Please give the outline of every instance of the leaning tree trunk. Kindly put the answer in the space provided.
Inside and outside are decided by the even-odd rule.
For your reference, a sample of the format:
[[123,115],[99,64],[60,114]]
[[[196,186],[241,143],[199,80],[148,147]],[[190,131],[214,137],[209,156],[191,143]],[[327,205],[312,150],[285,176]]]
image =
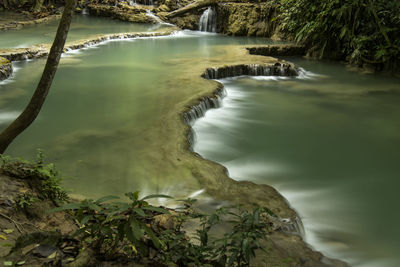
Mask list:
[[48,93],[57,69],[68,33],[76,3],[76,0],[67,0],[65,8],[53,43],[49,53],[45,67],[38,85],[29,103],[25,109],[16,120],[11,123],[0,135],[0,153],[3,153],[14,139],[28,127],[36,118],[39,113]]

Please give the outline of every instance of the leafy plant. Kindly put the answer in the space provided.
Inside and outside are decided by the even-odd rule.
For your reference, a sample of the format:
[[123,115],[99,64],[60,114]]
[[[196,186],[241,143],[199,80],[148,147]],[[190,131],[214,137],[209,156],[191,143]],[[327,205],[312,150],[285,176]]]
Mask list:
[[[161,207],[152,206],[146,200],[159,197],[170,197],[165,195],[150,195],[140,199],[138,192],[125,194],[129,199],[129,203],[121,202],[108,202],[119,198],[114,196],[109,196],[96,200],[85,200],[80,203],[70,203],[50,211],[73,210],[75,217],[82,227],[75,234],[92,247],[107,257],[115,256],[122,251],[127,256],[139,261],[144,258],[151,258],[153,262],[165,263],[173,262],[179,266],[249,266],[250,262],[255,256],[255,251],[259,249],[265,250],[260,242],[268,234],[270,230],[267,218],[272,214],[267,208],[256,207],[252,212],[242,209],[221,208],[210,214],[204,214],[196,212],[192,209],[192,205],[195,201],[190,199],[186,200],[183,208],[174,211]],[[195,238],[200,242],[194,242],[190,240],[182,229],[182,224],[192,219],[200,221],[200,227],[196,232]],[[176,223],[173,228],[162,229],[154,226],[157,215],[172,217]],[[210,235],[210,231],[219,223],[233,230],[218,237]]]
[[32,204],[38,200],[34,195],[28,192],[26,193],[22,193],[18,194],[15,200],[18,207],[24,209],[31,206]]
[[139,192],[129,193],[125,194],[131,202],[107,202],[119,198],[115,196],[107,196],[94,201],[89,199],[76,204],[74,203],[67,204],[61,207],[51,210],[51,212],[66,210],[74,210],[76,218],[82,227],[74,234],[87,242],[91,246],[98,250],[103,251],[109,256],[113,255],[118,248],[122,247],[123,250],[132,256],[148,256],[150,246],[156,249],[161,249],[165,245],[159,238],[150,226],[150,223],[153,217],[158,214],[170,214],[167,209],[150,205],[146,200],[153,198],[171,198],[166,195],[150,195],[139,199]]
[[322,58],[328,58],[345,59],[355,64],[361,65],[365,63],[373,64],[377,67],[381,67],[395,68],[398,63],[400,56],[400,17],[399,12],[391,12],[394,10],[400,10],[400,3],[397,1],[375,0],[330,0],[324,1],[320,0],[316,1],[298,0],[280,0],[280,4],[282,27],[283,30],[294,37],[295,41],[306,44],[310,49],[312,55]]
[[64,189],[61,186],[61,181],[62,179],[56,169],[54,164],[44,164],[44,155],[42,151],[38,150],[35,162],[31,162],[20,159],[14,159],[8,156],[0,155],[1,165],[1,170],[8,175],[35,182],[35,186],[39,190],[43,197],[56,201],[64,201],[68,199],[68,196]]

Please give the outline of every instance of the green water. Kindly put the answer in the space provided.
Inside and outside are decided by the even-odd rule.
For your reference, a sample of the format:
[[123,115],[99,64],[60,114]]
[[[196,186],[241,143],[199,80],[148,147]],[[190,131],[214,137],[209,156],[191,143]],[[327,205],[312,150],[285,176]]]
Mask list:
[[198,141],[194,150],[207,158],[221,163],[227,167],[231,177],[238,180],[249,179],[258,183],[270,184],[277,188],[299,212],[305,225],[307,241],[330,256],[347,260],[355,266],[400,266],[400,229],[397,224],[400,220],[398,192],[400,185],[400,79],[348,72],[341,64],[313,62],[297,59],[291,60],[321,77],[308,73],[304,78],[282,79],[243,78],[222,80],[229,96],[224,100],[223,108],[210,111],[194,125]]
[[[385,77],[368,76],[346,71],[342,65],[293,60],[306,69],[325,76],[306,75],[308,79],[264,80],[245,79],[225,81],[229,93],[223,108],[210,111],[194,125],[198,139],[195,149],[203,156],[223,163],[235,179],[247,179],[276,186],[299,212],[304,222],[309,242],[329,255],[351,261],[356,266],[398,266],[400,261],[398,254],[400,235],[397,225],[399,218],[397,192],[399,184],[400,129],[399,80]],[[265,44],[269,40],[232,37],[185,32],[169,37],[140,39],[108,42],[92,48],[68,54],[63,57],[47,100],[37,120],[12,144],[7,152],[14,156],[33,157],[36,148],[42,148],[50,161],[55,162],[65,177],[64,184],[71,192],[91,197],[113,194],[121,195],[128,191],[140,190],[144,193],[163,193],[187,195],[200,189],[198,184],[184,181],[185,174],[172,165],[167,173],[157,173],[158,167],[169,163],[167,158],[160,161],[156,154],[165,147],[159,139],[163,132],[165,112],[178,94],[190,94],[191,80],[177,84],[175,76],[183,77],[191,64],[201,57],[210,61],[219,54],[221,45]],[[32,94],[44,66],[44,59],[13,63],[16,70],[11,79],[0,83],[0,131],[20,113]],[[72,30],[70,38],[80,39],[94,33],[106,33],[136,30],[117,27],[132,27],[115,21],[80,16],[76,20],[91,20],[79,30]],[[13,39],[15,46],[48,41],[52,39],[34,39],[49,26],[43,25],[12,32],[0,33],[0,42]],[[8,34],[16,34],[13,38],[4,38]],[[144,26],[143,31],[151,30],[151,26]],[[105,28],[112,22],[116,28]]]
[[[164,26],[149,24],[130,23],[108,18],[96,17],[85,15],[79,15],[77,14],[73,16],[72,22],[67,41],[74,41],[88,38],[95,35],[100,34],[122,33],[129,32],[141,32],[152,31]],[[58,25],[59,20],[53,20],[44,24],[30,25],[26,26],[19,30],[12,30],[0,32],[0,48],[24,48],[39,44],[50,43],[53,41]]]
[[[62,59],[46,102],[37,120],[12,144],[7,152],[15,156],[33,157],[36,148],[42,148],[50,161],[55,162],[65,177],[65,186],[73,193],[94,197],[110,194],[121,195],[126,192],[140,190],[143,194],[157,192],[186,195],[200,189],[197,184],[186,184],[182,179],[183,174],[171,166],[168,173],[157,173],[157,167],[164,162],[157,162],[157,151],[164,148],[157,139],[163,123],[166,106],[174,102],[174,94],[180,94],[180,90],[192,86],[190,81],[178,85],[174,84],[174,77],[182,73],[182,65],[177,63],[179,59],[189,62],[198,57],[211,58],[218,55],[215,49],[224,44],[266,43],[266,39],[237,38],[186,32],[171,37],[151,38],[108,42],[98,46],[65,55]],[[27,62],[14,62],[16,71],[11,79],[3,83],[0,88],[2,96],[0,100],[0,131],[23,109],[32,93],[44,66],[44,58]]]

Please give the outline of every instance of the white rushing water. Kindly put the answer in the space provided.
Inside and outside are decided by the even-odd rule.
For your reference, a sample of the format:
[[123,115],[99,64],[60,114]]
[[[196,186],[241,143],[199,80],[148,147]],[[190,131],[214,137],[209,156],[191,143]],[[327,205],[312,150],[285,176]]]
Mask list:
[[208,7],[201,16],[200,18],[199,25],[199,30],[201,31],[212,32],[216,32],[217,22],[217,16],[216,12],[212,7]]
[[[367,255],[357,249],[358,233],[354,233],[350,230],[359,227],[344,217],[332,220],[332,216],[339,216],[343,210],[356,210],[347,199],[338,198],[341,189],[339,187],[299,188],[301,181],[291,181],[287,179],[280,179],[274,177],[291,177],[298,171],[295,166],[288,165],[275,158],[261,158],[255,154],[247,154],[240,150],[237,145],[233,145],[232,141],[246,144],[248,137],[240,129],[244,124],[256,126],[274,128],[273,121],[261,121],[245,115],[248,110],[254,109],[254,105],[261,104],[251,102],[254,92],[245,90],[239,85],[235,84],[237,77],[218,80],[225,86],[227,95],[222,101],[222,108],[209,110],[203,117],[195,121],[193,128],[196,138],[193,150],[206,158],[216,161],[227,167],[230,177],[236,180],[242,180],[255,179],[256,182],[269,184],[275,187],[289,202],[294,209],[298,211],[304,225],[306,242],[326,256],[347,261],[351,266],[364,267],[379,267],[396,266],[391,260]],[[249,79],[269,83],[291,83],[297,80],[314,80],[325,76],[301,69],[298,77],[263,76],[251,77]],[[270,101],[261,105],[279,105]],[[385,248],[374,248],[378,252]]]
[[151,18],[160,25],[173,26],[174,26],[173,24],[165,22],[159,17],[157,16],[149,10],[146,11],[146,16],[150,17]]

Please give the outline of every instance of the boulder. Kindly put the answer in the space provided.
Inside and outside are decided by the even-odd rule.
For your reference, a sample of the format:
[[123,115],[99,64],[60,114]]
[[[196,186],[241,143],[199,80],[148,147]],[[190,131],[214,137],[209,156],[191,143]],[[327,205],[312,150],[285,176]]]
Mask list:
[[3,80],[7,79],[12,73],[13,69],[12,65],[10,61],[2,57],[0,57],[0,81]]

